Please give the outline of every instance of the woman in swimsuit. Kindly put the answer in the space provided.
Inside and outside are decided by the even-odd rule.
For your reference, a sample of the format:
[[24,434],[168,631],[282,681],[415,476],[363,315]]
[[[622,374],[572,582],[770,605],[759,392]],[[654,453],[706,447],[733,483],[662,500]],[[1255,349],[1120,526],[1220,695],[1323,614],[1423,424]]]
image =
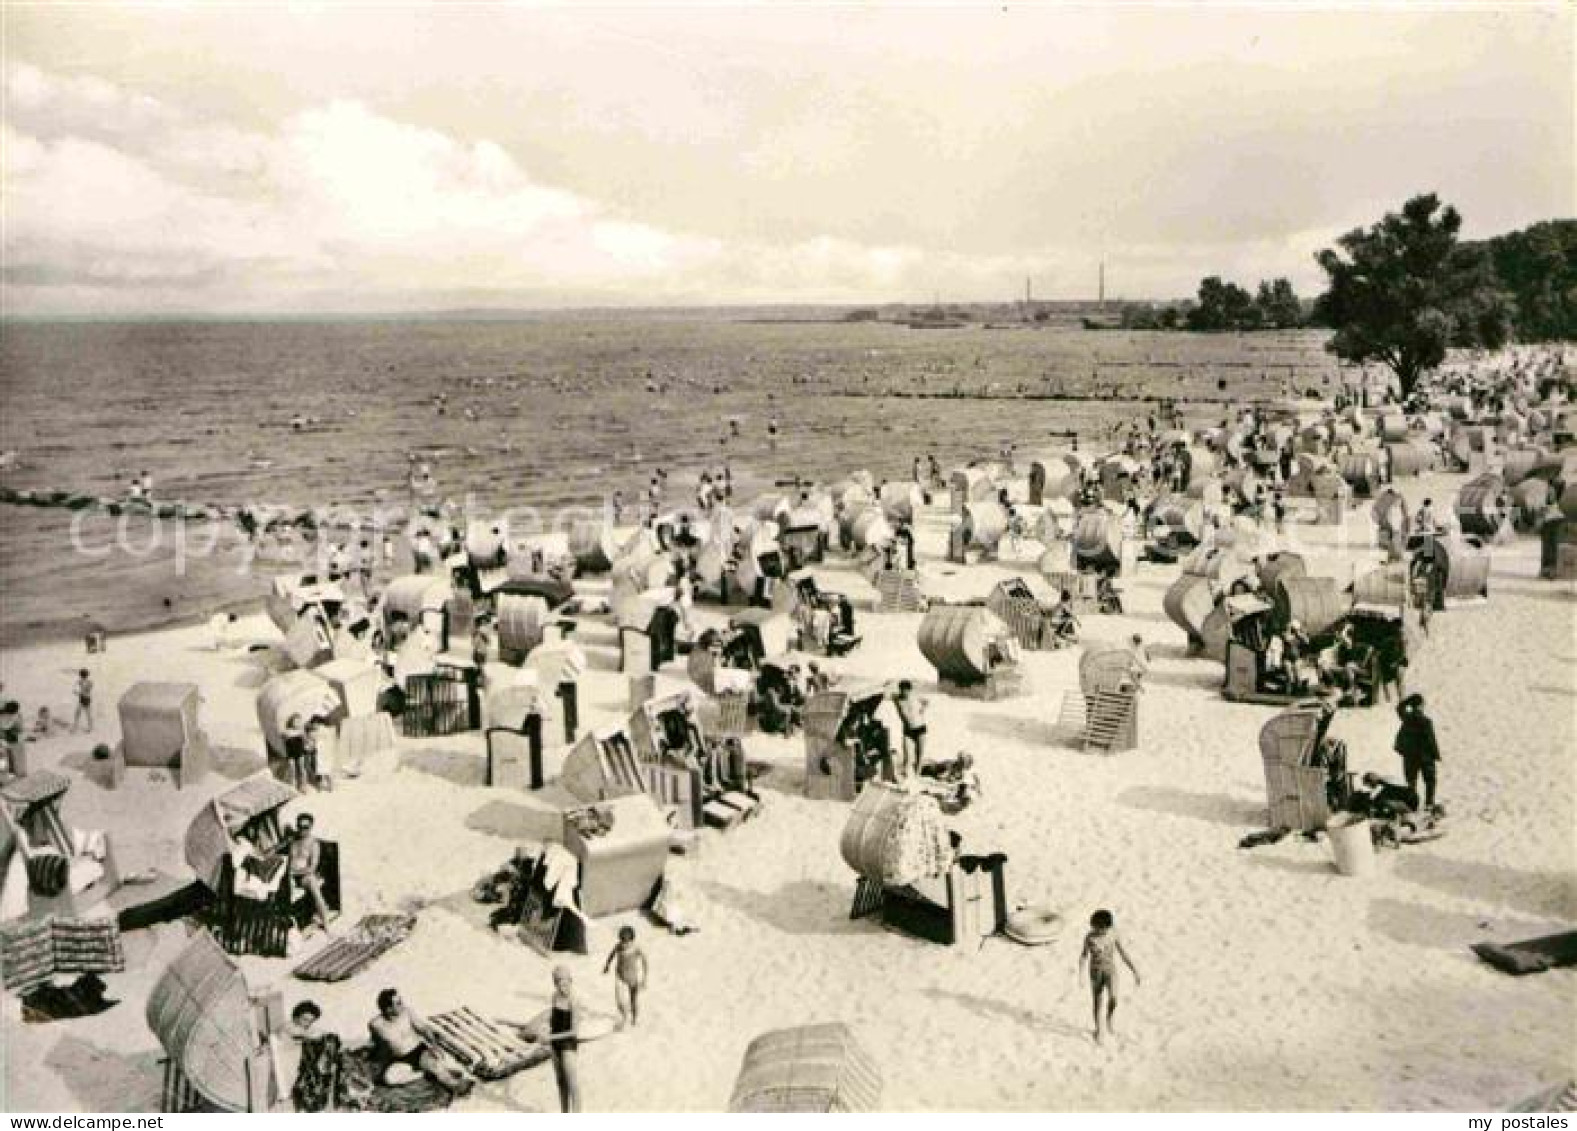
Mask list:
[[579,1039],[579,1006],[572,993],[572,976],[567,967],[559,966],[553,970],[554,993],[550,1007],[548,1040],[551,1048],[562,1113],[578,1113],[581,1109],[577,1070]]

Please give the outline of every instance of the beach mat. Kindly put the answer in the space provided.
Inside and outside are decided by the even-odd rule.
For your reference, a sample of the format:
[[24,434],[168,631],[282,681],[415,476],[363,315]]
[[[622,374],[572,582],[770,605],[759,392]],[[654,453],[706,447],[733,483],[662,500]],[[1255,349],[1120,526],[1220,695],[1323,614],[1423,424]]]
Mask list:
[[1472,944],[1472,949],[1482,960],[1504,973],[1519,975],[1542,972],[1549,969],[1577,965],[1577,930],[1508,944],[1485,943]]
[[331,982],[343,981],[365,969],[385,953],[404,941],[415,927],[415,916],[398,914],[373,914],[362,917],[350,935],[333,940],[294,969],[294,975],[304,980]]
[[388,1085],[377,1082],[377,1066],[370,1046],[346,1051],[342,1062],[348,1093],[361,1097],[359,1110],[378,1113],[417,1113],[445,1109],[453,1100],[448,1091],[424,1075],[404,1084]]
[[444,1051],[462,1063],[468,1071],[485,1080],[499,1080],[551,1059],[551,1051],[545,1042],[526,1041],[512,1031],[501,1027],[466,1007],[430,1016],[428,1020],[438,1043]]

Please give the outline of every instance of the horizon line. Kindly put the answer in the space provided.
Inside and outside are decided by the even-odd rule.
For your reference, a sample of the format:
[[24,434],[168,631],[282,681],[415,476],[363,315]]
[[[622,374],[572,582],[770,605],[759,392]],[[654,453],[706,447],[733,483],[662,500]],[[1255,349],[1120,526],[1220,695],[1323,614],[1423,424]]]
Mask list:
[[0,323],[51,321],[181,321],[302,320],[319,321],[356,319],[435,318],[461,318],[471,316],[546,316],[584,314],[675,313],[716,311],[909,309],[1042,306],[1047,307],[1116,307],[1134,304],[1172,304],[1196,301],[1192,296],[1177,298],[1054,298],[970,300],[932,301],[885,300],[880,302],[795,300],[787,301],[545,306],[474,306],[371,310],[308,311],[290,310],[224,311],[203,310],[95,312],[0,312]]

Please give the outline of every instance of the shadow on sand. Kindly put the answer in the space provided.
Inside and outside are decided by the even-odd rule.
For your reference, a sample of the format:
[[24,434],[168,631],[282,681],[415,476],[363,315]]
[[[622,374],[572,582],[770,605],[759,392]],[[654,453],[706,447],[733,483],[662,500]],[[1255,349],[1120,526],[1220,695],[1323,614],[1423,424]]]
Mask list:
[[1116,799],[1119,803],[1132,808],[1209,822],[1235,829],[1263,827],[1267,813],[1263,803],[1246,801],[1219,794],[1207,794],[1168,787],[1150,786],[1136,786],[1123,791]]
[[1252,850],[1245,850],[1245,858],[1250,866],[1282,872],[1299,877],[1322,876],[1333,876],[1338,874],[1333,861],[1328,858],[1322,859],[1302,859],[1294,860],[1276,856],[1257,854]]
[[[129,1056],[112,1052],[75,1036],[66,1036],[47,1054],[45,1065],[57,1073],[80,1103],[79,1110],[93,1112],[147,1112],[159,1110],[162,1085],[162,1050],[155,1049]],[[133,1003],[121,1002],[117,1009],[132,1010]]]
[[486,772],[486,759],[484,755],[454,750],[430,749],[407,751],[400,755],[398,767],[402,770],[412,770],[431,775],[461,786],[481,786],[485,784]]
[[465,821],[465,828],[515,842],[540,842],[559,839],[563,834],[563,807],[544,798],[537,800],[540,795],[533,795],[532,802],[523,803],[499,798],[488,801],[468,815]]
[[[971,714],[968,719],[969,734],[987,737],[1006,739],[1035,746],[1052,746],[1067,750],[1075,750],[1070,741],[1070,736],[1059,729],[1054,720],[995,714],[982,712]],[[928,750],[928,757],[937,757],[937,753]]]
[[[210,769],[212,773],[232,781],[239,781],[267,768],[267,761],[263,753],[236,747],[213,745],[210,749]],[[112,790],[110,761],[94,759],[91,749],[72,752],[62,757],[59,762],[60,767],[76,771],[84,781],[101,790]],[[128,775],[158,773],[169,779],[174,771],[162,769],[151,770],[133,766],[127,770]]]
[[1187,670],[1161,671],[1153,668],[1144,678],[1145,684],[1193,689],[1213,694],[1220,691],[1222,684],[1222,674],[1218,665],[1200,665]]
[[1370,902],[1367,925],[1370,929],[1396,942],[1409,945],[1459,951],[1471,958],[1470,945],[1482,942],[1504,942],[1551,933],[1550,924],[1531,920],[1487,916],[1481,913],[1448,911],[1416,902],[1390,898],[1379,898]]
[[861,933],[880,928],[874,923],[849,919],[854,884],[841,885],[800,879],[769,893],[751,891],[712,881],[700,881],[694,885],[706,897],[786,934],[801,936],[833,936]]
[[1478,900],[1494,900],[1523,914],[1554,921],[1577,920],[1577,883],[1568,876],[1458,860],[1440,856],[1414,853],[1403,855],[1396,863],[1394,875],[1398,878],[1450,896]]
[[1081,1044],[1090,1044],[1090,1031],[1059,1020],[1049,1014],[1007,1001],[936,987],[925,987],[920,991],[927,997],[940,1003],[956,1005],[988,1023],[1010,1023],[1033,1030],[1037,1037],[1047,1035],[1070,1038]]

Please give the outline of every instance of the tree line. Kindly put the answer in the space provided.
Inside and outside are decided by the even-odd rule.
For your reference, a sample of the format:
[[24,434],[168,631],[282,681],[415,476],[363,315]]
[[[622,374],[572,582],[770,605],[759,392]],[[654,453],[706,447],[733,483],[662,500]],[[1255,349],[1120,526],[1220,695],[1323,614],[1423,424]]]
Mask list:
[[1195,301],[1175,304],[1128,304],[1121,311],[1122,328],[1143,330],[1242,331],[1296,328],[1305,324],[1305,311],[1289,280],[1285,278],[1259,282],[1257,292],[1252,293],[1237,284],[1213,275],[1201,281]]
[[1213,275],[1201,281],[1195,301],[1177,304],[1130,304],[1121,313],[1123,328],[1208,331],[1242,331],[1317,326],[1335,331],[1327,348],[1347,361],[1385,363],[1399,376],[1405,395],[1423,372],[1438,366],[1451,346],[1497,348],[1512,339],[1529,342],[1577,340],[1577,220],[1554,220],[1479,242],[1461,241],[1461,214],[1432,193],[1415,197],[1367,228],[1353,229],[1314,257],[1326,275],[1327,290],[1311,303],[1302,302],[1286,278],[1260,282],[1256,293]]

